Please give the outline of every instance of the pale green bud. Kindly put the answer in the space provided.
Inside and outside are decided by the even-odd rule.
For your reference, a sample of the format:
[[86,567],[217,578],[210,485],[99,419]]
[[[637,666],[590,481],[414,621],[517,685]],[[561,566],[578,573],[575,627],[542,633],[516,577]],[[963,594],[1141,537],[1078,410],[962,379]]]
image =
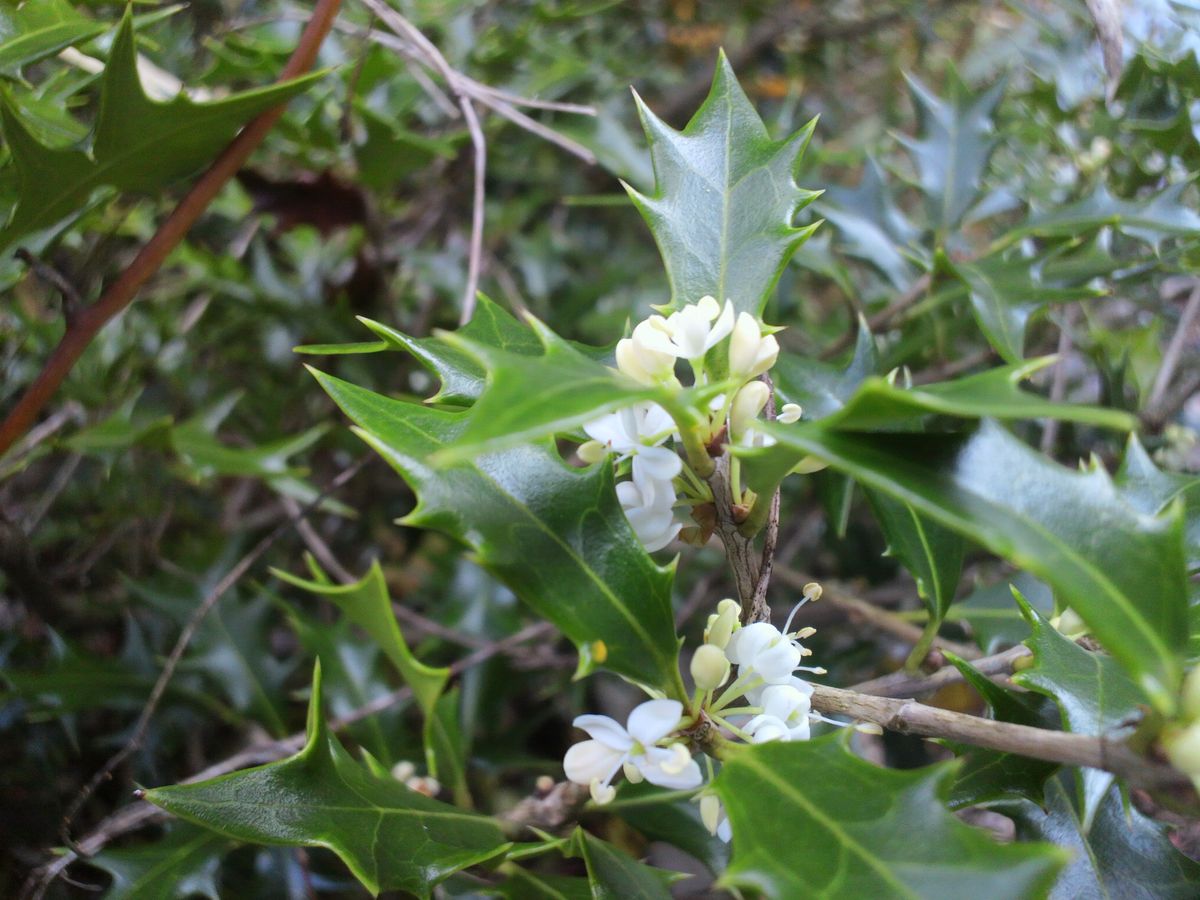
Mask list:
[[1088,625],[1068,606],[1061,615],[1051,619],[1051,623],[1060,633],[1069,638],[1075,639],[1088,633]]
[[729,606],[723,603],[724,607],[714,618],[710,618],[709,625],[705,633],[706,644],[714,645],[718,648],[723,650],[739,623],[740,613],[740,606],[733,601],[729,601]]
[[1193,776],[1200,775],[1200,722],[1181,728],[1174,728],[1164,732],[1161,742],[1171,764],[1184,773]]
[[698,688],[707,691],[714,690],[724,684],[730,673],[730,663],[721,647],[711,643],[706,643],[697,648],[692,657],[690,668],[693,680]]
[[800,420],[803,414],[803,410],[801,406],[795,403],[784,403],[781,409],[777,416],[777,421],[784,424],[791,424]]
[[579,446],[576,452],[581,461],[589,464],[593,464],[601,462],[607,457],[608,451],[604,444],[599,441],[593,440],[589,440]]
[[700,813],[703,825],[712,835],[716,834],[720,818],[721,806],[718,798],[712,794],[705,794],[700,801]]

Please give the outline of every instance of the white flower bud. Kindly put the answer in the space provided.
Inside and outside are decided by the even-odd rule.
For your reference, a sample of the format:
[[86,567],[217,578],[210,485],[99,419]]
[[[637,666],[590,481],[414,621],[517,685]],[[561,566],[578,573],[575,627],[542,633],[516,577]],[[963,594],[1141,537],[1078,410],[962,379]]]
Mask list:
[[1089,629],[1087,625],[1078,614],[1068,607],[1058,616],[1051,620],[1051,624],[1062,634],[1068,638],[1075,639],[1087,634]]
[[661,320],[661,316],[641,322],[634,330],[633,336],[618,342],[615,352],[617,366],[620,371],[641,384],[657,384],[669,381],[674,377],[674,355],[659,348],[664,339],[654,320]]
[[612,801],[615,797],[616,790],[610,785],[603,784],[598,778],[593,778],[589,786],[589,791],[594,802],[598,805],[604,805]]
[[713,645],[723,650],[728,643],[733,632],[738,624],[740,613],[740,607],[735,602],[731,607],[727,607],[721,612],[710,620],[709,626],[706,630],[705,635],[706,644]]
[[771,368],[777,359],[779,351],[778,343],[773,335],[763,336],[757,319],[749,313],[741,312],[732,330],[729,353],[729,366],[731,375],[747,379],[754,378]]
[[785,403],[782,407],[776,418],[777,421],[784,424],[793,424],[801,419],[803,412],[802,407],[794,403]]
[[392,767],[391,772],[393,777],[402,782],[406,782],[416,774],[416,767],[411,761],[405,760],[401,760]]
[[709,833],[715,836],[719,825],[721,808],[719,799],[714,794],[705,794],[700,801],[700,813],[702,822]]
[[724,684],[730,674],[730,663],[723,650],[718,646],[712,643],[707,643],[698,647],[693,655],[690,666],[691,675],[697,688],[707,691],[714,690]]
[[585,442],[578,447],[576,452],[580,460],[586,463],[591,464],[602,462],[608,454],[608,450],[604,444],[596,440],[590,440]]
[[730,418],[730,428],[731,434],[735,439],[743,434],[746,430],[756,419],[768,401],[770,392],[765,382],[755,380],[744,385],[736,394],[731,407]]
[[644,779],[642,772],[632,762],[626,761],[622,766],[625,777],[631,783],[636,784],[641,783]]
[[739,602],[730,598],[725,598],[718,603],[717,610],[717,614],[723,614],[729,610],[733,610],[735,614],[740,614],[741,608]]
[[1190,775],[1200,775],[1200,722],[1181,728],[1174,728],[1164,732],[1161,742],[1171,764],[1184,773]]

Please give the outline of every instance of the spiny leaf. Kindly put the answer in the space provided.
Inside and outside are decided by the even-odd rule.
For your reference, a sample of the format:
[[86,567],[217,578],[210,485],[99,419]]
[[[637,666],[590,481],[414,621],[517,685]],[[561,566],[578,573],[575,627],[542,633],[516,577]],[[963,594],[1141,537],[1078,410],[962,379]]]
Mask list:
[[976,202],[982,187],[982,178],[997,142],[992,122],[992,114],[1004,91],[1003,81],[980,94],[972,95],[956,74],[950,72],[948,78],[949,98],[944,100],[933,93],[913,76],[906,76],[917,114],[920,138],[901,137],[900,141],[912,153],[917,169],[919,187],[925,195],[932,224],[936,230],[943,233],[955,227]]
[[1193,235],[1200,230],[1200,215],[1180,198],[1189,185],[1186,181],[1167,187],[1158,193],[1143,198],[1128,200],[1113,196],[1104,183],[1098,183],[1091,194],[1075,203],[1048,210],[1032,217],[1026,223],[1006,234],[1005,241],[1014,241],[1031,234],[1046,236],[1064,235],[1075,236],[1091,229],[1112,226],[1147,243],[1157,251],[1163,238],[1174,235]]
[[314,670],[306,746],[292,758],[202,782],[147,790],[144,798],[163,809],[234,840],[283,845],[325,847],[336,853],[369,891],[404,890],[427,899],[433,886],[453,873],[503,854],[509,848],[496,821],[456,809],[424,796],[354,761],[328,729],[322,715],[320,663]]
[[281,84],[239,93],[212,103],[196,104],[182,95],[167,103],[154,103],[144,93],[137,72],[132,18],[128,12],[119,27],[101,83],[100,107],[91,148],[54,148],[41,145],[26,129],[9,103],[0,102],[0,117],[19,183],[19,198],[6,227],[0,231],[0,248],[5,248],[21,237],[51,226],[82,208],[95,188],[110,187],[127,191],[153,192],[211,160],[244,123],[260,113],[283,102],[311,85],[319,73]]
[[671,286],[671,305],[679,306],[710,295],[722,303],[729,298],[738,310],[760,314],[790,256],[817,226],[794,227],[794,215],[819,194],[797,187],[793,176],[815,125],[815,120],[784,142],[772,139],[738,82],[724,54],[720,53],[709,96],[683,131],[674,130],[651,112],[638,97],[638,108],[649,143],[656,179],[655,194],[643,194],[626,184],[626,189],[647,222],[658,245]]
[[733,827],[733,860],[721,882],[759,892],[770,898],[904,898],[914,900],[969,896],[983,900],[1022,900],[1046,890],[1063,861],[1062,853],[1041,844],[1001,845],[955,819],[943,806],[954,766],[941,766],[905,771],[875,767],[850,753],[836,734],[809,742],[760,744],[740,752],[726,763],[715,783]]
[[1189,568],[1200,568],[1200,476],[1159,470],[1136,436],[1131,434],[1123,461],[1115,479],[1127,500],[1141,511],[1152,515],[1160,513],[1181,497],[1184,508],[1185,532]]
[[1187,605],[1181,516],[1176,508],[1161,517],[1147,516],[1130,505],[1101,469],[1073,473],[1036,453],[988,419],[973,436],[866,434],[835,431],[820,424],[764,426],[779,443],[757,453],[776,471],[811,454],[868,486],[894,497],[1045,580],[1080,615],[1159,709],[1168,713],[1175,705],[1187,635]]
[[636,539],[615,497],[612,468],[604,465],[581,471],[567,468],[551,445],[543,443],[488,454],[444,468],[431,468],[428,458],[459,440],[473,413],[439,410],[391,399],[321,373],[313,373],[332,398],[359,427],[359,434],[402,474],[419,496],[418,507],[403,520],[406,524],[443,530],[474,548],[481,562],[530,606],[561,629],[580,648],[582,673],[599,664],[641,682],[665,688],[678,685],[677,650],[670,603],[671,570],[656,566]]

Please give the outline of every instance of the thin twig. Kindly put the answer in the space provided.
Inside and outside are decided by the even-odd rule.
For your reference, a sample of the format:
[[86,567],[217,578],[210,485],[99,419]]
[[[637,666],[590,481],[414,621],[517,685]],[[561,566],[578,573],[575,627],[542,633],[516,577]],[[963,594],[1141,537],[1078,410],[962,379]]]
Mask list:
[[[71,319],[63,336],[38,375],[0,425],[0,457],[30,427],[53,396],[101,328],[131,304],[141,288],[159,269],[224,186],[243,165],[282,116],[285,106],[281,104],[259,115],[240,132],[186,194],[132,261],[96,302],[79,310]],[[318,0],[296,48],[281,73],[280,81],[292,80],[310,69],[341,5],[341,0]]]
[[1082,734],[1008,723],[924,705],[914,700],[879,697],[815,684],[811,700],[813,708],[825,713],[848,716],[856,720],[870,722],[896,732],[949,739],[988,749],[1069,765],[1106,770],[1119,776],[1132,786],[1156,790],[1191,791],[1191,779],[1172,767],[1136,752],[1122,741]]
[[60,834],[65,843],[75,849],[70,833],[71,825],[83,806],[101,784],[112,776],[113,771],[134,753],[142,744],[153,716],[185,652],[198,629],[208,614],[216,604],[276,542],[298,522],[320,506],[326,498],[353,478],[373,456],[365,455],[338,475],[310,502],[293,517],[280,524],[234,565],[206,595],[182,630],[127,741],[82,788],[65,812]]
[[1173,376],[1192,328],[1200,312],[1200,280],[1193,280],[1188,300],[1174,333],[1168,345],[1145,407],[1152,409],[1159,405]]
[[62,295],[65,313],[68,318],[84,306],[84,302],[80,294],[73,284],[55,268],[41,260],[28,250],[24,248],[18,248],[15,253],[16,257],[27,264],[39,278],[55,287]]
[[[1068,367],[1068,360],[1072,347],[1072,330],[1076,306],[1070,305],[1063,310],[1056,353],[1057,356],[1049,392],[1049,400],[1053,402],[1061,402],[1065,396]],[[1039,449],[1044,453],[1050,454],[1056,445],[1060,422],[1053,416],[1046,418]]]
[[[946,686],[966,680],[956,667],[947,665],[931,675],[917,677],[901,671],[854,685],[852,689],[860,693],[884,697],[916,697],[934,693]],[[1031,655],[1031,651],[1023,645],[1017,645],[1002,652],[990,656],[972,660],[971,664],[977,671],[993,679],[1011,674],[1015,660]]]

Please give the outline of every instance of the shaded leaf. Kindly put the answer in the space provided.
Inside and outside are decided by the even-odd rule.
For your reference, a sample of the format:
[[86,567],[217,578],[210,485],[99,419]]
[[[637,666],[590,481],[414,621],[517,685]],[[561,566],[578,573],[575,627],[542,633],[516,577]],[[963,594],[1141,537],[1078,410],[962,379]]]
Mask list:
[[790,426],[764,425],[779,443],[758,453],[777,470],[810,454],[849,474],[865,486],[889,494],[1046,581],[1088,624],[1095,635],[1132,675],[1144,693],[1164,712],[1174,708],[1187,632],[1187,607],[1181,516],[1175,513],[1153,518],[1129,505],[1104,471],[1070,472],[1030,449],[989,419],[973,435],[864,434],[835,431],[817,423]]
[[677,649],[670,603],[671,569],[657,567],[634,535],[615,497],[612,466],[596,466],[584,471],[568,468],[550,445],[540,444],[489,454],[450,467],[432,469],[428,457],[456,442],[470,421],[470,413],[439,410],[388,398],[321,373],[314,374],[342,410],[360,426],[359,434],[398,470],[419,495],[418,507],[403,520],[406,524],[443,530],[471,546],[485,566],[537,612],[558,626],[579,647],[583,674],[599,664],[641,682],[661,687],[678,686]]
[[329,731],[322,715],[320,664],[315,667],[306,747],[288,759],[198,783],[146,790],[145,799],[173,814],[235,840],[260,843],[326,847],[336,853],[369,891],[404,890],[428,898],[434,885],[455,872],[501,855],[509,847],[497,823],[426,797],[355,762]]
[[1090,229],[1112,226],[1157,248],[1165,236],[1193,234],[1200,230],[1200,215],[1180,200],[1189,183],[1185,182],[1167,187],[1156,194],[1133,200],[1115,198],[1104,183],[1099,183],[1089,196],[1075,203],[1049,210],[1030,218],[1027,222],[1007,234],[1006,241],[1013,241],[1032,234],[1047,236],[1075,236]]
[[638,830],[649,839],[667,842],[685,851],[703,863],[715,874],[723,872],[728,860],[728,844],[710,834],[700,819],[698,805],[690,796],[680,797],[679,793],[657,788],[647,782],[635,785],[630,783],[622,785],[618,799],[604,807],[606,811],[614,813]]
[[87,863],[112,875],[112,882],[104,895],[105,900],[171,900],[199,895],[215,900],[220,898],[217,882],[221,860],[235,844],[211,831],[188,824],[176,824],[165,837],[152,843],[128,848],[107,848],[96,855],[86,858]]
[[873,157],[868,156],[857,188],[830,187],[814,208],[838,230],[841,251],[873,265],[899,290],[907,288],[913,280],[915,270],[902,249],[919,237],[919,231],[897,206],[885,182],[882,168]]
[[60,51],[64,48],[97,36],[107,29],[107,23],[90,19],[77,12],[68,0],[27,0],[19,5],[13,3],[0,10],[0,70],[10,74],[23,66]]
[[1184,511],[1185,533],[1189,567],[1193,569],[1200,567],[1200,476],[1160,470],[1146,452],[1135,434],[1130,436],[1122,463],[1114,481],[1122,488],[1124,497],[1140,511],[1152,515],[1160,513],[1181,498]]
[[789,258],[817,226],[794,227],[794,216],[818,194],[798,187],[793,176],[815,125],[815,121],[784,141],[773,140],[737,80],[724,54],[720,53],[709,95],[683,131],[673,130],[638,99],[638,109],[649,142],[656,180],[655,193],[646,195],[627,185],[626,189],[650,227],[667,270],[673,307],[695,302],[706,295],[731,300],[737,309],[760,314]]
[[1007,579],[978,588],[962,600],[952,606],[947,615],[948,620],[966,623],[979,646],[988,655],[1008,646],[1023,642],[1030,634],[1028,622],[1013,599],[1013,590],[1018,591],[1032,607],[1043,613],[1052,614],[1054,609],[1053,594],[1049,587],[1028,573],[1020,572]]
[[887,542],[890,554],[896,557],[915,580],[918,592],[932,621],[940,622],[945,616],[954,598],[961,572],[965,543],[958,534],[919,514],[912,506],[875,491],[866,491],[867,495]]
[[612,845],[577,827],[564,851],[569,856],[582,858],[586,866],[593,900],[625,900],[631,898],[650,900],[668,900],[672,896],[666,886],[682,877],[678,874],[646,865],[630,857]]
[[955,819],[943,807],[954,766],[940,766],[904,771],[880,768],[855,757],[835,735],[801,743],[769,743],[748,748],[727,761],[715,783],[733,827],[733,861],[721,882],[776,898],[959,898],[966,895],[985,900],[1036,896],[1050,885],[1064,858],[1054,849],[1040,844],[1001,845]]

